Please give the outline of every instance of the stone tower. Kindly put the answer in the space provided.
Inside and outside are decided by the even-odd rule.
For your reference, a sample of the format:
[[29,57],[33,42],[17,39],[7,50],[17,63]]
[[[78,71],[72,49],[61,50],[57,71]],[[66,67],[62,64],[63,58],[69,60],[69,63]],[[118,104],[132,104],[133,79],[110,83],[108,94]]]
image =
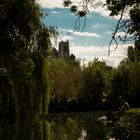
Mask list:
[[59,57],[62,58],[69,56],[69,43],[68,39],[65,43],[64,41],[59,42]]

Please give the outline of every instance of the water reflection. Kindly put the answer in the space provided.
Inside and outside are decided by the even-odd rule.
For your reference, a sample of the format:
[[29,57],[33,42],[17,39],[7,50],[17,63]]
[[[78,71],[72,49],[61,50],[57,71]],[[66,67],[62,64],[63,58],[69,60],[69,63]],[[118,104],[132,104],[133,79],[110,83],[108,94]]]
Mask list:
[[109,123],[106,125],[107,129],[107,133],[109,140],[140,140],[140,128],[130,128],[119,126],[117,125],[119,124],[111,123],[111,124]]
[[117,128],[115,124],[106,124],[105,122],[97,121],[99,117],[103,115],[102,113],[96,113],[96,115],[94,111],[94,113],[90,113],[72,114],[64,114],[52,115],[47,118],[47,120],[43,119],[44,120],[40,120],[30,123],[26,123],[18,125],[1,125],[0,128],[0,140],[128,140],[126,139],[133,140],[139,140],[140,138],[140,131],[129,131],[124,128],[119,128],[118,126]]

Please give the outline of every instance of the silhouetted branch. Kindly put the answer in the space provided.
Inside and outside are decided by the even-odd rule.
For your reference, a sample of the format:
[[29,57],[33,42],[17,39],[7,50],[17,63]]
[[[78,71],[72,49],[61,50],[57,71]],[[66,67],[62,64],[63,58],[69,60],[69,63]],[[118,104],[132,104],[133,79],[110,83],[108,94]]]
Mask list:
[[[112,11],[111,16],[118,15],[119,12],[120,14],[120,16],[117,22],[114,32],[112,33],[112,37],[109,43],[108,48],[108,57],[110,54],[110,49],[112,42],[115,42],[116,45],[115,50],[116,50],[119,44],[118,43],[118,39],[123,42],[123,44],[128,41],[130,41],[140,39],[140,36],[138,32],[134,30],[133,31],[134,26],[134,22],[133,24],[131,17],[128,19],[123,20],[123,17],[125,17],[127,18],[126,14],[130,14],[131,9],[134,9],[131,7],[132,8],[128,7],[134,4],[131,4],[129,0],[124,0],[120,1],[116,1],[116,4],[113,3],[113,1],[108,2],[102,6],[107,6],[111,8],[108,10]],[[79,3],[77,2],[73,2],[78,4],[78,7],[77,5],[70,10],[77,16],[77,18],[75,22],[74,30],[77,31],[83,31],[85,28],[87,19],[87,15],[89,11],[89,7],[93,7],[94,9],[94,4],[95,0],[81,0]],[[118,35],[117,37],[117,33],[120,31],[125,33],[125,35]],[[139,5],[139,2],[135,2],[138,3]],[[115,8],[117,9],[112,9]],[[71,0],[67,0],[69,1]],[[119,9],[118,7],[119,5]],[[83,17],[83,21],[82,19]],[[131,35],[133,36],[130,36]]]
[[[92,1],[93,0],[81,0],[83,1],[79,2],[79,4],[78,8],[80,9],[81,8],[81,10],[79,12],[79,13],[75,14],[78,16],[75,22],[75,25],[74,30],[79,31],[80,31],[80,28],[82,32],[85,28],[87,19],[87,14],[89,10],[88,7],[89,4],[93,6]],[[82,29],[81,26],[81,18],[84,18]],[[80,12],[82,13],[83,11],[83,15],[80,14]]]
[[115,41],[116,45],[115,50],[117,49],[118,45],[116,38],[116,35],[118,31],[120,23],[123,17],[124,10],[125,6],[125,0],[123,2],[123,7],[121,12],[120,17],[117,23],[114,33],[113,33],[111,41],[109,42],[108,51],[108,56],[110,56],[110,47],[113,41]]
[[83,27],[81,31],[83,31],[85,29],[87,18],[87,14],[84,19],[84,22]]

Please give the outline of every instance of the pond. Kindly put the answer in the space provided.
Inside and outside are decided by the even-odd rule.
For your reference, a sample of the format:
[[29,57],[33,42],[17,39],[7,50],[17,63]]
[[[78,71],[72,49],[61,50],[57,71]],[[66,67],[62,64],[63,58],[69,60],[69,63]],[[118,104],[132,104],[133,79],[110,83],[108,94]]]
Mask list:
[[47,116],[35,122],[26,123],[18,125],[0,125],[0,140],[128,140],[126,139],[133,140],[140,140],[140,131],[135,130],[131,131],[119,127],[114,123],[107,123],[106,119],[105,112],[95,111],[97,112],[79,113],[64,113],[50,114]]

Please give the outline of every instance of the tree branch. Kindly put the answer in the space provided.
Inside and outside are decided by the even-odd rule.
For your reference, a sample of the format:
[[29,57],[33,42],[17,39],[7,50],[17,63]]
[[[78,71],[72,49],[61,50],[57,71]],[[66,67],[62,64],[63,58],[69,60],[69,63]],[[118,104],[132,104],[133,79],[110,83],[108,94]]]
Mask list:
[[113,41],[115,41],[116,45],[115,50],[117,49],[118,45],[116,38],[116,34],[118,31],[120,23],[123,17],[124,10],[125,6],[125,0],[123,2],[123,5],[122,10],[120,16],[120,17],[118,21],[114,32],[112,36],[112,38],[109,44],[108,49],[108,56],[110,56],[110,47]]

